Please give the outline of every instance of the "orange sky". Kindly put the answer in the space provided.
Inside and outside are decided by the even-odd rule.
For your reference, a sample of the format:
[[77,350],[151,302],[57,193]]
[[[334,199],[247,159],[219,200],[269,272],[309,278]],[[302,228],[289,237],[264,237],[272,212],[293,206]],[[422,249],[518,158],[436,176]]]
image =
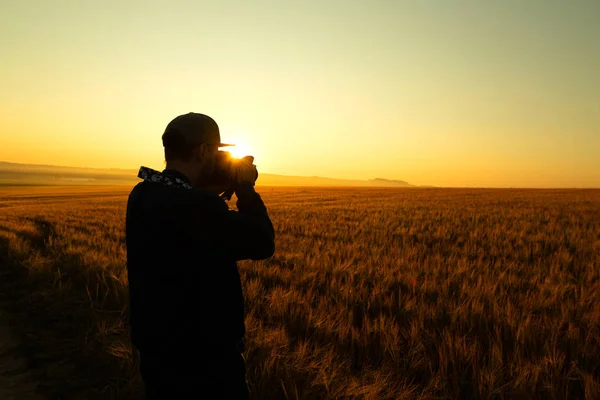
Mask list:
[[510,187],[600,187],[600,45],[600,2],[583,0],[573,3],[552,0],[467,2],[342,1],[316,2],[237,1],[77,2],[3,2],[0,6],[0,43],[4,55],[0,68],[0,161],[76,166],[134,168],[144,165],[162,168],[161,134],[172,117],[191,111],[207,113],[220,124],[223,141],[240,144],[253,153],[260,171],[280,174],[362,179],[381,178],[404,180],[417,185]]

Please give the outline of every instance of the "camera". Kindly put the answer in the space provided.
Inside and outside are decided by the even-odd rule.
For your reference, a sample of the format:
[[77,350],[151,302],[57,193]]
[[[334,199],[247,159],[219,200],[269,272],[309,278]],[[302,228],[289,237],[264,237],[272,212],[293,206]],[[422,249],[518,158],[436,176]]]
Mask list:
[[[234,191],[233,187],[237,181],[237,165],[243,161],[248,161],[253,164],[254,158],[253,156],[246,156],[242,158],[236,158],[226,151],[218,151],[214,170],[210,182],[210,186],[231,186],[220,196],[228,201],[231,197]],[[255,181],[258,177],[258,171],[254,179]]]

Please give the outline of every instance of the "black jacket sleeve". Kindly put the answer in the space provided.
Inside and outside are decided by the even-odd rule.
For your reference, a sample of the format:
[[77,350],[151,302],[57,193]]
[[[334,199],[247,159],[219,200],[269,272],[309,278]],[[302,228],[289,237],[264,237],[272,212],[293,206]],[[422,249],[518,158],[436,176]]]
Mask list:
[[210,217],[211,225],[210,230],[211,242],[218,248],[218,252],[224,256],[233,258],[237,261],[246,259],[259,260],[271,257],[274,253],[275,248],[274,239],[274,229],[266,208],[259,194],[254,191],[252,184],[240,184],[236,189],[238,211],[230,210],[224,201],[217,197],[211,198],[210,202],[214,202],[214,209],[211,205],[211,210],[215,210]]

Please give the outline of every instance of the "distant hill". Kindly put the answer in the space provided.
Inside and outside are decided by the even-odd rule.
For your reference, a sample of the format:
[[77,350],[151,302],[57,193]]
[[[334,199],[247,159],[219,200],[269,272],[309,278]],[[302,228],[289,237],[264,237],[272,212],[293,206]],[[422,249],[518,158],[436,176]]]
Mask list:
[[358,180],[340,179],[312,176],[294,176],[267,174],[260,173],[257,183],[266,186],[322,186],[365,187],[410,187],[415,186],[403,181],[388,180],[384,179]]
[[404,181],[396,180],[391,180],[379,178],[375,178],[368,181],[372,183],[376,186],[414,186]]
[[[103,169],[95,168],[68,167],[62,166],[12,163],[0,161],[0,184],[43,185],[106,185],[119,184],[130,185],[141,181],[137,177],[138,170],[128,169],[107,168]],[[348,187],[416,187],[404,181],[383,179],[379,178],[367,180],[358,180],[340,179],[312,176],[289,176],[264,173],[260,173],[257,185],[264,186],[325,186]]]
[[136,176],[138,171],[121,169],[102,169],[71,167],[47,165],[27,164],[4,162],[0,162],[0,184],[43,185],[91,185],[132,184],[139,180]]

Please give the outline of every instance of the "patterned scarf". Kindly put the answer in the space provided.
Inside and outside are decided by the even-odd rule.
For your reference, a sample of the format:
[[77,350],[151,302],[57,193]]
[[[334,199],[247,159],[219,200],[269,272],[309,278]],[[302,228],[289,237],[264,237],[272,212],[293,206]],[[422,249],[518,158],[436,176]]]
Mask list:
[[163,174],[159,171],[152,169],[148,167],[141,166],[138,173],[138,177],[146,181],[158,183],[168,186],[175,187],[179,187],[189,189],[193,189],[192,185],[179,178],[175,177],[171,177]]

